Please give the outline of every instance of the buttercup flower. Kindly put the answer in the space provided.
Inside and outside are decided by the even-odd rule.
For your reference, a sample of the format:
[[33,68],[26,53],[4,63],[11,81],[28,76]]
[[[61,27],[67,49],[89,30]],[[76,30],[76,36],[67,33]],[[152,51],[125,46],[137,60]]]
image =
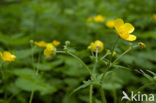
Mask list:
[[139,44],[138,42],[139,47],[144,48],[146,48],[146,45],[144,43],[140,42]]
[[56,53],[56,48],[50,43],[48,44],[47,45],[44,51],[44,55],[48,58],[54,56]]
[[114,20],[109,20],[106,22],[106,26],[109,28],[113,28],[114,26]]
[[105,19],[105,17],[101,15],[98,15],[93,18],[95,22],[103,22]]
[[103,51],[104,47],[104,45],[101,41],[97,40],[96,41],[91,43],[88,47],[88,49],[92,51],[92,52],[96,52],[97,49],[99,53]]
[[33,43],[39,47],[45,48],[47,44],[45,41],[40,41],[38,42],[36,41]]
[[133,24],[132,26],[130,23],[123,23],[125,22],[121,19],[116,19],[114,22],[114,26],[116,30],[118,35],[123,39],[128,41],[132,41],[136,40],[136,36],[129,33],[132,33],[134,30]]
[[16,56],[7,51],[4,51],[2,54],[0,51],[0,56],[3,61],[6,62],[11,62],[15,61]]
[[51,43],[55,46],[61,45],[60,44],[60,42],[56,40],[55,40]]
[[153,14],[152,17],[153,20],[156,20],[156,14]]

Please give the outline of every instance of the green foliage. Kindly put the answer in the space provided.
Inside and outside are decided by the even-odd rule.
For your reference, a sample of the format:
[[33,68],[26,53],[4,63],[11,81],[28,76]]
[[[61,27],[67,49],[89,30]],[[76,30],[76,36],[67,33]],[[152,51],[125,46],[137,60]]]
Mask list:
[[[17,57],[14,63],[3,63],[0,61],[0,67],[4,77],[0,74],[0,102],[5,103],[28,103],[31,91],[34,91],[33,103],[88,103],[89,93],[89,85],[93,85],[95,87],[93,91],[94,93],[94,103],[103,103],[100,99],[100,95],[97,89],[101,87],[105,90],[108,103],[113,103],[114,96],[112,95],[112,91],[116,91],[117,99],[117,103],[120,103],[122,95],[122,90],[126,90],[130,92],[131,90],[135,91],[136,90],[145,84],[151,83],[155,83],[154,78],[156,75],[156,44],[156,20],[152,20],[152,16],[156,11],[155,7],[156,3],[156,0],[0,0],[0,52],[7,50],[12,52]],[[125,55],[112,67],[110,71],[106,73],[105,77],[101,82],[102,75],[109,63],[110,57],[106,57],[104,62],[99,62],[97,67],[95,76],[98,81],[90,80],[89,74],[80,63],[79,61],[69,55],[59,54],[48,59],[43,56],[43,49],[30,45],[30,40],[38,41],[43,40],[49,42],[56,40],[60,41],[62,43],[56,50],[62,50],[65,41],[70,40],[70,51],[74,52],[77,55],[91,68],[93,67],[93,57],[89,58],[90,53],[87,49],[88,45],[93,41],[98,39],[104,42],[105,50],[99,56],[103,56],[107,49],[112,49],[112,46],[117,36],[115,31],[106,27],[105,24],[108,19],[124,18],[124,21],[132,23],[135,28],[134,35],[137,35],[137,41],[133,44],[142,41],[148,46],[144,49],[136,49]],[[112,58],[113,61],[124,51],[128,48],[129,43],[123,40],[119,40],[118,44],[115,49],[117,56]],[[96,16],[98,13],[106,17],[106,20],[102,23],[94,23],[92,26],[87,23],[87,18]],[[147,90],[143,88],[142,92],[149,93],[149,89],[154,95],[156,90],[155,86],[149,86]]]

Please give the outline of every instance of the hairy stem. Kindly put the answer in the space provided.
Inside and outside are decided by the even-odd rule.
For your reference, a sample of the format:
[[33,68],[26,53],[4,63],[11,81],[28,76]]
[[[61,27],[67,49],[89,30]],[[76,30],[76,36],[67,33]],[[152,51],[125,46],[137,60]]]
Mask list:
[[32,90],[29,101],[29,103],[32,103],[33,98],[34,94],[34,91]]
[[105,96],[104,91],[101,86],[99,90],[101,95],[102,101],[102,103],[107,103],[106,100]]
[[89,96],[89,103],[93,103],[93,85],[90,85],[90,89]]
[[73,57],[79,61],[85,68],[89,73],[93,79],[94,81],[95,79],[95,78],[93,74],[85,63],[78,57],[72,53],[71,52],[67,52],[67,53],[64,51],[57,51],[57,53],[62,53],[67,54]]

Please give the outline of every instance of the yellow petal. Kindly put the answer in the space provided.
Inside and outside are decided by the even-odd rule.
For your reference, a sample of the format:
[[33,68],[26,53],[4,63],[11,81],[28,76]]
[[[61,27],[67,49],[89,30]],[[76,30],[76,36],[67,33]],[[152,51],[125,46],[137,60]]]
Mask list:
[[56,48],[50,43],[48,43],[46,47],[46,49],[44,49],[44,55],[48,58],[54,56],[56,53]]
[[2,55],[1,53],[1,59],[5,62],[13,62],[15,60],[16,56],[11,54],[10,52],[6,51],[4,51]]
[[109,20],[106,22],[106,26],[109,28],[113,28],[114,26],[114,20]]
[[105,19],[105,17],[101,15],[98,15],[93,18],[95,20],[93,21],[99,22],[103,22]]
[[125,40],[132,41],[136,40],[136,36],[135,35],[131,35],[131,33],[128,38]]
[[36,41],[33,43],[39,47],[45,48],[47,44],[45,41],[40,41],[38,42]]
[[55,40],[51,43],[55,46],[61,45],[60,44],[60,42],[56,40]]
[[126,32],[124,33],[132,33],[134,30],[133,24],[132,26],[130,23],[125,23],[125,24],[120,27]]
[[124,21],[123,20],[119,18],[119,19],[114,20],[114,25],[116,29],[117,26],[117,28],[123,25],[124,25]]

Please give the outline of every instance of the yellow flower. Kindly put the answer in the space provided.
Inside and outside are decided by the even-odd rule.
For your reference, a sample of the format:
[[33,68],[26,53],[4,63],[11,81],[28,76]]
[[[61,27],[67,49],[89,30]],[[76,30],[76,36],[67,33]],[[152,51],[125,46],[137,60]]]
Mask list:
[[48,58],[54,56],[56,53],[56,48],[50,43],[48,43],[44,51],[44,55]]
[[112,54],[113,57],[117,55],[118,54],[114,51]]
[[105,19],[105,17],[101,15],[98,15],[93,18],[95,22],[103,22]]
[[153,14],[152,17],[153,20],[156,20],[156,14]]
[[106,26],[109,28],[113,28],[114,26],[114,20],[109,20],[106,22]]
[[45,48],[47,44],[45,41],[40,41],[38,42],[36,41],[33,43],[39,47]]
[[55,46],[61,45],[60,44],[60,42],[56,40],[55,40],[51,43]]
[[90,26],[93,26],[93,19],[94,18],[90,17],[87,19],[87,23],[88,22]]
[[0,56],[3,61],[6,62],[11,62],[15,61],[16,56],[7,51],[4,51],[2,54],[0,51]]
[[97,40],[96,41],[91,43],[88,47],[88,49],[92,51],[92,52],[96,52],[97,49],[99,53],[103,51],[104,47],[104,45],[101,41]]
[[146,45],[144,43],[140,42],[139,44],[138,42],[139,47],[144,48],[146,48]]
[[128,41],[132,41],[136,40],[136,36],[129,33],[132,33],[134,30],[133,24],[132,26],[130,23],[123,23],[125,22],[121,19],[116,19],[114,22],[114,26],[116,30],[118,35],[123,39]]

